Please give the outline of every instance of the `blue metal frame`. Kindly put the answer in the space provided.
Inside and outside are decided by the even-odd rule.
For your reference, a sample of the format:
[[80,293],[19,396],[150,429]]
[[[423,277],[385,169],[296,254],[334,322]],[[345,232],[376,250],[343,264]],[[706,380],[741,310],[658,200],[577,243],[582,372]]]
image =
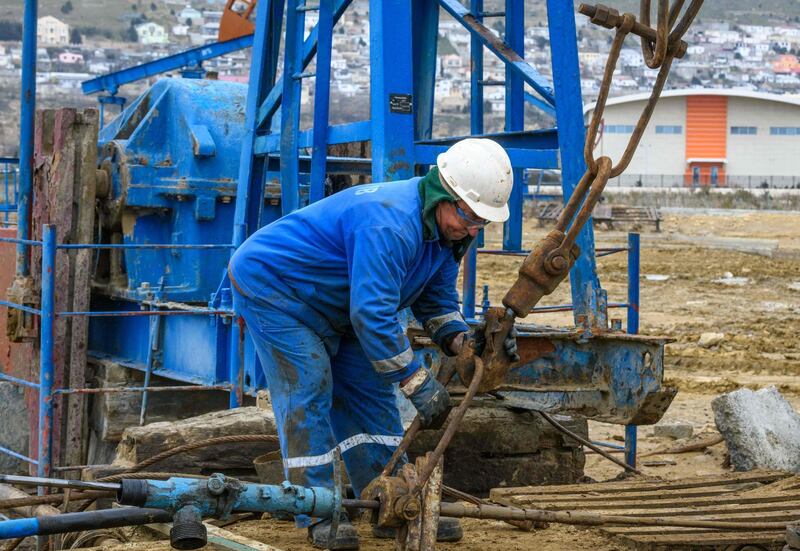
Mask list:
[[[25,0],[23,20],[23,40],[21,90],[20,139],[20,186],[17,202],[17,238],[23,240],[29,239],[30,231],[32,201],[33,159],[35,115],[37,31],[38,0]],[[22,244],[17,244],[16,272],[18,276],[27,276],[29,272],[29,263],[28,252]]]
[[112,96],[116,95],[121,86],[166,72],[180,69],[185,67],[200,66],[203,61],[253,46],[253,35],[246,35],[228,41],[212,43],[194,48],[149,62],[116,71],[82,82],[82,91],[85,95],[101,92],[106,92]]
[[[351,1],[321,0],[319,22],[306,39],[302,38],[304,14],[311,7],[289,0],[284,32],[284,1],[262,0],[257,7],[255,35],[238,40],[254,44],[233,218],[232,244],[185,245],[184,248],[237,247],[258,227],[323,196],[327,172],[370,173],[374,181],[400,180],[425,171],[458,137],[432,139],[438,18],[441,6],[470,32],[472,61],[471,88],[471,135],[491,137],[506,147],[514,168],[515,184],[511,200],[512,216],[505,228],[503,254],[519,254],[522,248],[523,169],[561,169],[563,196],[568,199],[584,169],[582,150],[584,134],[573,5],[555,0],[548,0],[553,83],[524,61],[524,0],[506,0],[503,14],[486,14],[481,0],[471,0],[469,10],[456,0],[370,0],[370,120],[340,125],[329,125],[330,65],[334,26]],[[51,294],[42,304],[43,321],[59,315],[106,316],[115,319],[113,339],[120,343],[109,355],[124,366],[143,370],[149,376],[156,372],[154,341],[179,342],[173,335],[189,336],[188,342],[205,341],[211,354],[199,354],[192,367],[179,359],[185,350],[165,345],[157,373],[175,379],[230,390],[230,407],[240,406],[243,392],[263,386],[252,345],[240,324],[231,323],[230,282],[224,277],[206,307],[190,306],[178,312],[166,312],[157,307],[158,297],[128,296],[128,303],[100,295],[95,312],[53,312],[51,287],[42,291]],[[657,390],[662,367],[660,355],[652,368],[641,366],[642,349],[663,354],[663,342],[590,331],[594,328],[605,329],[607,307],[629,307],[628,332],[638,325],[638,295],[629,294],[628,304],[609,303],[596,275],[593,231],[589,222],[577,239],[583,253],[571,272],[572,304],[540,308],[536,311],[573,310],[578,330],[528,335],[553,341],[556,355],[520,368],[521,381],[538,377],[548,389],[541,396],[566,403],[569,393],[551,389],[563,383],[546,362],[564,361],[573,377],[583,377],[598,360],[616,378],[590,396],[575,398],[594,408],[620,404],[629,414],[639,398]],[[503,133],[485,135],[483,124],[483,48],[497,55],[506,66],[506,119]],[[122,244],[55,245],[46,234],[42,242],[28,240],[31,173],[21,170],[19,210],[21,229],[16,244],[21,251],[28,245],[46,245],[48,253],[58,248],[150,248],[180,249],[180,245],[130,241]],[[162,164],[138,162],[132,196],[155,208],[172,208],[173,186],[145,184],[175,168]],[[121,83],[187,64],[186,52],[119,73],[102,85],[113,94]],[[463,312],[472,320],[476,318],[475,265],[482,246],[482,235],[465,260]],[[40,404],[41,428],[52,423],[52,396],[86,389],[52,389],[45,372],[52,369],[52,355],[44,353],[40,394],[46,397]],[[314,129],[300,132],[301,79],[315,77]],[[329,144],[371,140],[372,159],[333,158],[326,155]],[[556,117],[556,128],[526,132],[524,120],[525,101]],[[35,58],[31,58],[30,37],[26,35],[27,56],[23,69],[23,124],[33,111],[33,86],[24,83],[35,73]],[[213,159],[215,145],[205,128],[189,126],[198,157]],[[507,30],[503,41],[482,25],[483,17],[504,15]],[[40,429],[39,469],[49,469],[50,432]],[[198,195],[194,216],[205,221],[214,202]],[[22,167],[33,152],[23,146],[32,135],[32,120],[21,129]],[[195,64],[236,42],[231,40],[208,50],[197,49]],[[281,37],[285,36],[284,78],[277,78]],[[157,125],[135,128],[129,142],[157,130]],[[111,127],[130,121],[137,105],[135,101]],[[43,349],[52,348],[52,326],[43,328]],[[35,0],[26,0],[26,22],[36,11]],[[307,64],[317,55],[317,75],[305,73]],[[106,336],[96,323],[91,338],[103,340]],[[628,447],[635,455],[635,434],[629,429]],[[19,258],[17,268],[27,274],[27,258]],[[626,385],[638,385],[633,393],[621,393]],[[484,288],[483,311],[488,307],[488,290]],[[266,183],[278,182],[280,193]],[[527,84],[539,97],[525,91]]]

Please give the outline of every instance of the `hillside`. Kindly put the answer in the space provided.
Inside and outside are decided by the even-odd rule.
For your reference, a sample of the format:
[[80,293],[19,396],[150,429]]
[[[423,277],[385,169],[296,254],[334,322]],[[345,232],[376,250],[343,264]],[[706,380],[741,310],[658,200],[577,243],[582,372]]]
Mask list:
[[[61,9],[67,0],[39,0],[39,15],[52,15],[78,28],[94,27],[118,35],[128,27],[131,20],[143,15],[151,21],[171,21],[170,9],[163,0],[71,0],[72,10],[64,14]],[[741,23],[759,24],[792,21],[800,22],[800,0],[766,0],[754,2],[749,0],[707,0],[700,15],[700,19],[713,19]],[[22,21],[23,0],[0,0],[0,20]],[[608,0],[604,2],[615,7],[621,11],[629,11],[638,15],[639,0]],[[543,15],[544,1],[538,2],[530,0],[528,4],[529,16],[538,19]],[[502,2],[488,0],[485,5],[492,10],[493,3],[499,8]],[[207,3],[187,0],[187,4],[192,3],[197,7]],[[219,2],[209,9],[221,9]],[[575,1],[576,8],[580,1]]]

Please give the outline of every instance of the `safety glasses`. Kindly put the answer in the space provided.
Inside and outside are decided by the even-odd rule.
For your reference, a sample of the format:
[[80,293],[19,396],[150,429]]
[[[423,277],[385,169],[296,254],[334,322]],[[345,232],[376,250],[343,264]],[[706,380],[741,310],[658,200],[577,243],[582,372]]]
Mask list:
[[466,212],[456,205],[456,211],[462,220],[464,220],[468,228],[483,228],[490,223],[488,222],[490,221],[479,218],[474,218],[468,215]]

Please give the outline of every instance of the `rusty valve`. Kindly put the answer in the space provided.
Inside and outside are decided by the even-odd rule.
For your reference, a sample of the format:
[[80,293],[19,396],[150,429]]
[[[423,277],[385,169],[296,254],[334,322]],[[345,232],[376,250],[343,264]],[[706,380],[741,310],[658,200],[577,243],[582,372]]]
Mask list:
[[363,490],[361,498],[365,500],[375,500],[381,504],[378,510],[369,510],[366,514],[370,515],[370,522],[381,527],[399,527],[418,516],[421,510],[419,498],[411,495],[409,486],[403,478],[392,476],[381,475],[370,482],[368,486]]
[[573,244],[566,254],[562,247],[566,236],[563,231],[554,230],[538,243],[524,261],[519,271],[519,275],[516,281],[503,298],[503,304],[512,311],[518,317],[526,317],[543,296],[552,293],[566,276],[580,253],[578,246]]

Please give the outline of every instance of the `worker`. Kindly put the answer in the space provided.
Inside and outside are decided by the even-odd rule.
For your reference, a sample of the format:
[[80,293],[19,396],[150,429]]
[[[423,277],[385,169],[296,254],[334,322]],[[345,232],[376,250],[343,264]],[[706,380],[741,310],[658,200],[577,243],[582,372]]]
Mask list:
[[[440,426],[450,409],[450,395],[429,369],[416,360],[401,320],[401,311],[408,307],[445,355],[456,356],[470,336],[460,312],[455,285],[459,262],[477,233],[490,222],[503,222],[510,216],[507,204],[513,181],[510,159],[501,145],[489,139],[460,140],[437,158],[437,164],[425,176],[397,182],[367,184],[351,187],[292,213],[256,231],[234,252],[229,267],[235,312],[242,317],[251,336],[270,391],[287,480],[300,485],[332,487],[332,463],[338,450],[357,496],[379,474],[401,440],[403,430],[396,400],[395,383],[416,409],[424,427]],[[358,535],[349,520],[343,517],[335,534],[330,534],[331,521],[298,516],[296,525],[308,528],[311,544],[332,549],[358,549]],[[457,519],[442,519],[439,526],[439,540],[457,541],[462,535]],[[517,354],[513,335],[504,343],[510,355]],[[377,536],[394,537],[393,533],[376,530]]]

